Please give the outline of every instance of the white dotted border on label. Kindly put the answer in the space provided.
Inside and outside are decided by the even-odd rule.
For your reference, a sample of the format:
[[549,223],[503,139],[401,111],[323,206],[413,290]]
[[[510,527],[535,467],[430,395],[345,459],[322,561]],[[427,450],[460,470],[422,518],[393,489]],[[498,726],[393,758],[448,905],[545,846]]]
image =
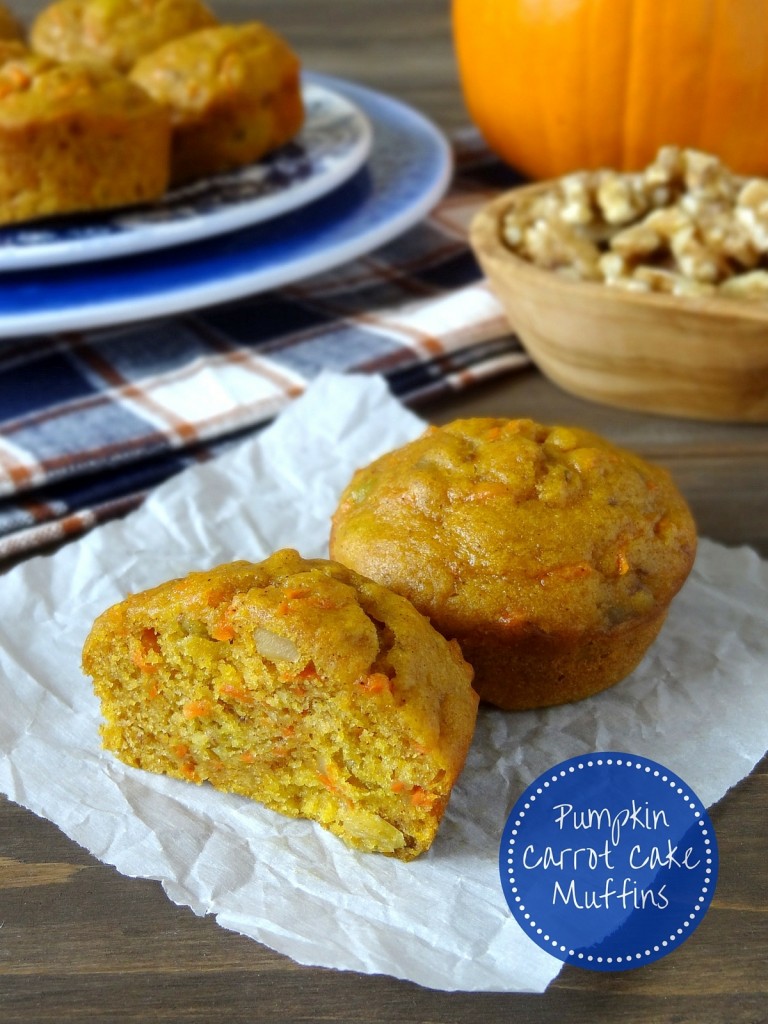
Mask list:
[[[703,908],[711,886],[714,862],[712,845],[706,823],[699,809],[700,803],[672,778],[664,772],[638,761],[622,757],[599,757],[586,759],[570,765],[542,781],[519,812],[511,830],[507,853],[508,881],[518,910],[528,926],[539,938],[539,942],[546,942],[555,950],[585,962],[603,964],[632,964],[668,950],[672,945],[684,938]],[[705,880],[693,910],[677,929],[661,942],[637,953],[603,957],[578,953],[545,934],[524,906],[519,895],[514,874],[514,854],[515,838],[526,812],[539,795],[561,779],[585,767],[603,766],[602,764],[632,767],[659,778],[662,783],[666,783],[682,797],[701,827],[701,833],[706,850]]]

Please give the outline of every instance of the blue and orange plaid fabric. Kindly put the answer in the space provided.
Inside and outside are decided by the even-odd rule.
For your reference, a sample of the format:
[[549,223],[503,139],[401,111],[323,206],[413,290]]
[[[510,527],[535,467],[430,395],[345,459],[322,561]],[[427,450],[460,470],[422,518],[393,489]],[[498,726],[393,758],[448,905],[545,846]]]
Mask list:
[[384,374],[393,392],[408,404],[472,386],[475,382],[527,365],[528,361],[486,286],[467,242],[466,227],[473,213],[496,193],[520,180],[489,154],[475,134],[466,132],[454,138],[456,165],[451,189],[429,217],[390,244],[341,268],[275,291],[184,315],[111,329],[0,341],[0,560],[30,552],[136,507],[156,484],[194,462],[207,459],[267,423],[322,370]]

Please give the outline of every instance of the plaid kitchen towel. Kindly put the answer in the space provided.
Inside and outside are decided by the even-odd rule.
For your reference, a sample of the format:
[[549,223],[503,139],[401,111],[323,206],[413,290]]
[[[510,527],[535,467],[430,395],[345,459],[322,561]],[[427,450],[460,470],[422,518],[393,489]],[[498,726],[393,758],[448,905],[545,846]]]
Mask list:
[[153,486],[196,460],[204,460],[268,422],[321,371],[381,373],[406,404],[467,387],[481,380],[529,363],[483,280],[467,242],[466,229],[471,216],[489,197],[521,180],[487,151],[473,131],[455,137],[455,173],[451,189],[428,218],[388,245],[345,266],[285,288],[224,305],[156,321],[103,330],[0,341],[0,560],[33,550],[135,507]]

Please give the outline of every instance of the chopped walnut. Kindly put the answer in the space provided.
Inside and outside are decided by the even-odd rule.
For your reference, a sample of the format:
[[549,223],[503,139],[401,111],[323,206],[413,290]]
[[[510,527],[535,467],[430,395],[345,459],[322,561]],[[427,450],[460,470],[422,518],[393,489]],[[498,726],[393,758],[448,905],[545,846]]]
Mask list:
[[641,176],[606,172],[601,178],[597,191],[597,202],[605,221],[612,225],[621,225],[630,223],[647,212],[650,204],[650,198],[644,190]]
[[768,252],[768,181],[760,179],[753,179],[746,183],[742,188],[737,198],[736,205],[736,217],[739,223],[744,227],[756,249],[762,254]]
[[747,300],[768,300],[768,179],[746,180],[732,173],[716,156],[691,149],[665,145],[641,172],[624,173],[608,170],[576,172],[555,181],[551,187],[510,208],[502,222],[503,237],[509,247],[530,262],[575,280],[599,281],[628,290],[690,296],[724,295]]

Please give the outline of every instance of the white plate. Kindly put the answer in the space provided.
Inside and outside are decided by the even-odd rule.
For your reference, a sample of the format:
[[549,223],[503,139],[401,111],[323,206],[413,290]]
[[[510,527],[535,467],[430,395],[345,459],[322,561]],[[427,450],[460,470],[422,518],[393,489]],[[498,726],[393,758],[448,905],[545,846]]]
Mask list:
[[310,80],[341,94],[362,110],[374,129],[370,160],[346,183],[304,207],[262,223],[168,250],[79,265],[67,265],[0,275],[0,337],[24,336],[44,332],[88,329],[178,313],[268,290],[329,269],[383,245],[422,219],[445,193],[452,170],[451,151],[443,135],[423,115],[391,97],[349,82],[313,75]]
[[334,90],[314,82],[304,82],[302,90],[306,112],[305,123],[296,139],[262,160],[247,167],[173,190],[156,203],[119,211],[74,216],[0,228],[0,270],[14,270],[118,257],[187,243],[264,221],[300,207],[333,190],[354,174],[369,157],[373,134],[368,120],[357,106]]

